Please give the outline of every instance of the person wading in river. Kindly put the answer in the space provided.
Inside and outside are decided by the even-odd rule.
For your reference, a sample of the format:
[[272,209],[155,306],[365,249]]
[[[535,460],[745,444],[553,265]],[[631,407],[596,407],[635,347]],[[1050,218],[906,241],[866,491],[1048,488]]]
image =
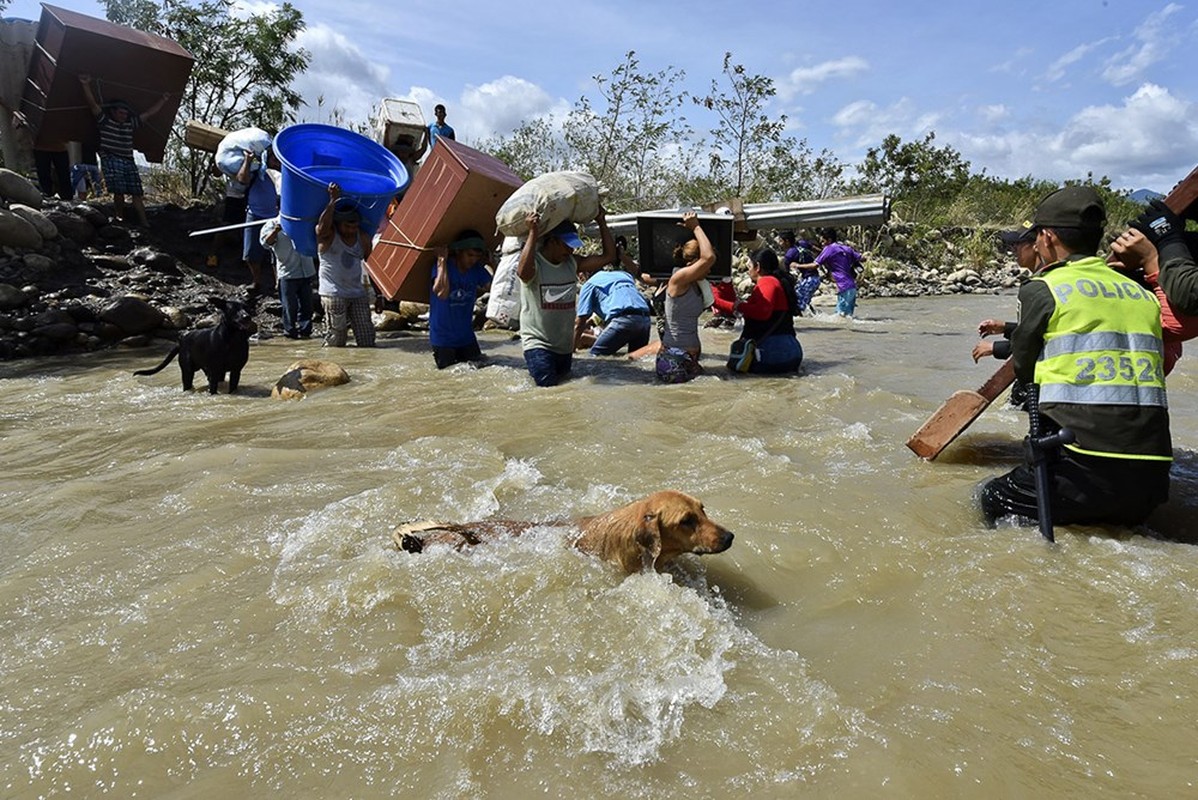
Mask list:
[[[1011,354],[1017,379],[1039,385],[1041,414],[1048,433],[1065,426],[1074,432],[1077,441],[1066,446],[1052,468],[1052,521],[1059,524],[1139,524],[1167,497],[1172,453],[1163,371],[1160,308],[1155,295],[1112,269],[1096,254],[1103,232],[1106,211],[1094,189],[1074,185],[1052,193],[1041,202],[1032,218],[1036,250],[1047,265],[1019,291],[1020,320],[1011,334]],[[1034,471],[1025,464],[983,485],[980,495],[981,508],[990,523],[1005,515],[1038,518]]]
[[520,335],[526,365],[537,386],[555,386],[570,372],[575,341],[576,300],[578,293],[578,272],[595,272],[614,259],[616,253],[614,241],[607,224],[604,210],[600,205],[596,218],[603,245],[602,253],[577,259],[573,253],[583,245],[573,223],[564,221],[542,236],[540,215],[534,212],[526,217],[529,230],[517,267],[517,274],[521,281]]

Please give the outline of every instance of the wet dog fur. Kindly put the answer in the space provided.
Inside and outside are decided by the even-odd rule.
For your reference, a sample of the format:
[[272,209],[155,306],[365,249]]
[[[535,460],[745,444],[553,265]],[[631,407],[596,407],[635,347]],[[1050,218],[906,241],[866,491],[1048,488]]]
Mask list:
[[250,308],[240,302],[212,296],[208,301],[221,312],[219,322],[215,327],[189,330],[180,335],[178,343],[157,367],[133,372],[137,376],[153,375],[165,368],[177,354],[182,377],[183,391],[192,391],[195,373],[202,370],[209,381],[208,392],[216,395],[220,383],[228,373],[229,394],[237,390],[241,372],[248,360],[249,352],[249,336],[257,330]]
[[723,552],[732,545],[733,533],[708,518],[701,502],[695,498],[677,491],[660,491],[605,514],[554,523],[497,520],[457,524],[422,522],[403,525],[393,531],[393,538],[398,548],[416,554],[432,544],[443,544],[459,549],[502,537],[518,535],[537,525],[571,524],[582,532],[575,543],[578,549],[616,564],[629,574],[663,568],[683,553],[710,554]]

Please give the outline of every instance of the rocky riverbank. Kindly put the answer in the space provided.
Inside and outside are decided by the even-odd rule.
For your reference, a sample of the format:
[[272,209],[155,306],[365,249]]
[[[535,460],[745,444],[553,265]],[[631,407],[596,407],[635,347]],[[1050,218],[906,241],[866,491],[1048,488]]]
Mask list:
[[[203,322],[213,312],[207,299],[213,295],[252,302],[262,338],[280,333],[279,299],[246,295],[251,276],[240,260],[240,235],[232,236],[216,267],[207,267],[212,237],[189,238],[190,231],[220,225],[220,207],[197,202],[191,205],[147,204],[149,229],[114,221],[111,201],[68,202],[45,198],[24,177],[0,168],[0,360],[120,347],[146,346],[155,338],[177,339],[178,333]],[[868,253],[861,296],[918,296],[966,292],[997,292],[1017,286],[1029,276],[994,247],[993,233],[959,229],[918,232],[913,224],[894,222],[881,229],[862,232],[869,240],[852,244]],[[402,329],[418,325],[419,304],[407,304],[378,318],[379,329]],[[738,270],[738,285],[748,279]]]

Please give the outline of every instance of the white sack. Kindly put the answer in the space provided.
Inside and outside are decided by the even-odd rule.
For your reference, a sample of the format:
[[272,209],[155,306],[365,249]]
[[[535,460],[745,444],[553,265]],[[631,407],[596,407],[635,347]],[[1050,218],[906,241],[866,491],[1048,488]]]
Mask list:
[[243,164],[245,151],[252,151],[261,159],[263,153],[271,146],[272,138],[266,131],[255,127],[251,127],[231,132],[221,140],[214,157],[217,165],[224,174],[231,177],[235,177]]
[[569,220],[576,223],[586,223],[594,220],[599,210],[599,191],[597,182],[590,174],[580,172],[562,171],[543,174],[527,182],[517,189],[500,208],[496,215],[496,227],[507,236],[526,236],[528,232],[526,217],[534,211],[540,214],[541,220],[540,229],[542,236],[562,222]]
[[519,329],[520,303],[520,280],[517,274],[517,269],[522,247],[521,241],[515,237],[507,237],[503,244],[501,257],[494,271],[486,312],[487,317],[501,327],[511,330]]

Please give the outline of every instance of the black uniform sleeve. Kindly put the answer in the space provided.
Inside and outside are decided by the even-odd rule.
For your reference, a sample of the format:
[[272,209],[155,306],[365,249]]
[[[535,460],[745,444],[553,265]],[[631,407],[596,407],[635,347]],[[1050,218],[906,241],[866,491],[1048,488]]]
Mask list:
[[1017,379],[1025,383],[1034,383],[1034,371],[1036,362],[1043,348],[1044,334],[1047,329],[1049,320],[1055,308],[1055,301],[1047,284],[1038,280],[1032,280],[1021,287],[1019,291],[1019,320],[1010,337],[1011,354]]
[[1012,348],[1011,343],[1007,338],[1000,340],[995,340],[992,347],[992,354],[994,358],[1001,360],[1005,360],[1010,357]]
[[1178,242],[1164,245],[1159,253],[1161,265],[1158,281],[1173,308],[1189,315],[1198,315],[1198,267],[1186,244]]
[[1007,322],[1004,326],[1003,337],[1009,340],[1018,323],[1014,322]]

